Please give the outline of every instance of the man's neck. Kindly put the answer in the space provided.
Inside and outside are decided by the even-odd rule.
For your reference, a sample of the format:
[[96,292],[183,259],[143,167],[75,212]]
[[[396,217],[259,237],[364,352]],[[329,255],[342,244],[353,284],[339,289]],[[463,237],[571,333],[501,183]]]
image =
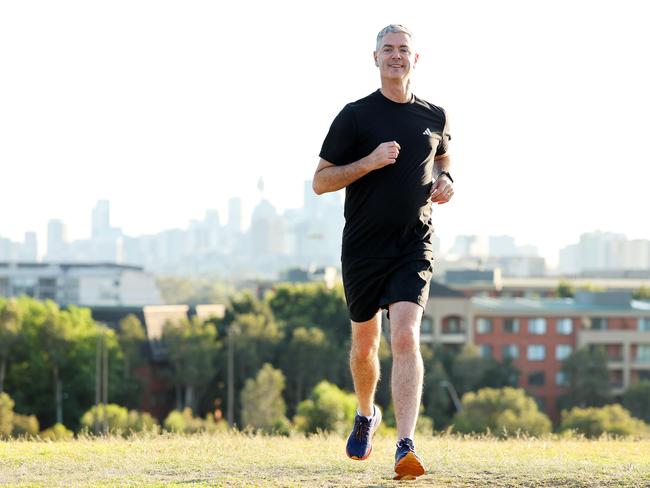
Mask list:
[[410,89],[410,80],[389,80],[381,79],[381,93],[387,98],[397,103],[406,103],[410,101],[412,97],[412,93]]

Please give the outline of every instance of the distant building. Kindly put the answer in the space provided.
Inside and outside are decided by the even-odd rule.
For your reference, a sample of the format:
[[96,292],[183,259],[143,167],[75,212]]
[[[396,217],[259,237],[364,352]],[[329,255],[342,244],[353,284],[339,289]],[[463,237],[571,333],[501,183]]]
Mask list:
[[67,241],[67,230],[65,224],[60,220],[53,219],[48,222],[47,233],[47,247],[45,261],[58,262],[66,260],[68,256]]
[[72,304],[83,306],[154,305],[163,303],[153,276],[145,272],[140,267],[119,265],[108,263],[87,264],[69,263],[16,263],[0,262],[0,296],[16,296],[25,295],[38,299],[50,299],[63,306]]
[[442,344],[449,348],[458,349],[467,343],[478,345],[482,355],[502,361],[509,356],[521,373],[520,386],[534,397],[555,423],[559,420],[557,400],[566,391],[567,379],[561,371],[561,362],[579,347],[603,345],[608,355],[608,367],[611,392],[618,399],[630,385],[644,379],[650,379],[650,303],[631,300],[631,293],[617,292],[578,292],[575,299],[464,297],[461,293],[437,284],[431,288],[431,295],[422,320],[422,341]]

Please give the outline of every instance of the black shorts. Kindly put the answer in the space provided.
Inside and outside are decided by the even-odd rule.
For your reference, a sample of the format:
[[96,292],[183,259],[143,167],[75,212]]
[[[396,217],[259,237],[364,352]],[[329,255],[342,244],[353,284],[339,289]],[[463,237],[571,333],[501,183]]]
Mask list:
[[428,300],[429,285],[432,274],[433,258],[431,252],[417,251],[419,252],[393,258],[342,257],[342,275],[345,294],[350,317],[352,321],[363,322],[371,319],[381,307],[387,309],[389,304],[404,301],[416,303],[424,309]]

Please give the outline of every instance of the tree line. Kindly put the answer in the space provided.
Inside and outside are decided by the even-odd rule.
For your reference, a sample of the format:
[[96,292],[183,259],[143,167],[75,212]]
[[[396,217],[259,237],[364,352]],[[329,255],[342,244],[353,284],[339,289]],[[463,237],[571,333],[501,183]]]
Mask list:
[[[216,406],[239,427],[259,424],[269,430],[286,431],[292,424],[306,431],[346,423],[354,412],[353,385],[347,364],[350,344],[349,321],[341,286],[329,289],[319,284],[279,284],[260,301],[250,291],[230,295],[224,318],[204,320],[194,318],[165,324],[161,340],[167,359],[162,366],[177,413],[173,425],[199,425],[190,420],[212,417]],[[143,326],[135,315],[124,318],[116,331],[94,322],[88,309],[71,306],[64,309],[52,302],[21,297],[16,299],[0,299],[0,392],[10,393],[16,413],[35,415],[42,427],[60,423],[75,431],[82,427],[81,417],[96,403],[97,359],[98,343],[104,344],[108,361],[107,379],[110,402],[130,410],[139,408],[144,379],[136,371],[148,359],[143,353],[148,346]],[[438,431],[460,422],[451,386],[465,404],[470,393],[490,389],[505,395],[506,388],[518,388],[520,373],[510,360],[502,362],[480,356],[477,347],[468,344],[458,351],[422,344],[421,348],[425,367],[422,418]],[[562,409],[600,407],[614,403],[610,394],[605,352],[599,348],[578,350],[562,364],[569,382],[567,393],[561,400]],[[641,382],[627,390],[622,404],[636,417],[650,423],[650,382]],[[391,353],[386,337],[382,337],[380,348],[382,375],[375,400],[385,410],[391,411],[390,376]],[[335,418],[327,421],[327,402]],[[278,412],[266,420],[260,420],[265,412]]]

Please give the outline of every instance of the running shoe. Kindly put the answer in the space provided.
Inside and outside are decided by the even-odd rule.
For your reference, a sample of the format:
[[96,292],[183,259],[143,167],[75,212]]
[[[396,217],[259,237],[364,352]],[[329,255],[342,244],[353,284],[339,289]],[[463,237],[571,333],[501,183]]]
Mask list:
[[426,470],[422,461],[415,452],[415,447],[413,441],[409,438],[404,438],[398,441],[395,457],[395,467],[394,469],[397,474],[394,478],[394,480],[413,480],[424,474]]
[[372,450],[372,439],[381,422],[382,418],[380,409],[374,405],[374,416],[370,419],[362,415],[356,414],[353,429],[349,437],[346,448],[346,452],[349,457],[354,460],[364,460],[368,458]]

